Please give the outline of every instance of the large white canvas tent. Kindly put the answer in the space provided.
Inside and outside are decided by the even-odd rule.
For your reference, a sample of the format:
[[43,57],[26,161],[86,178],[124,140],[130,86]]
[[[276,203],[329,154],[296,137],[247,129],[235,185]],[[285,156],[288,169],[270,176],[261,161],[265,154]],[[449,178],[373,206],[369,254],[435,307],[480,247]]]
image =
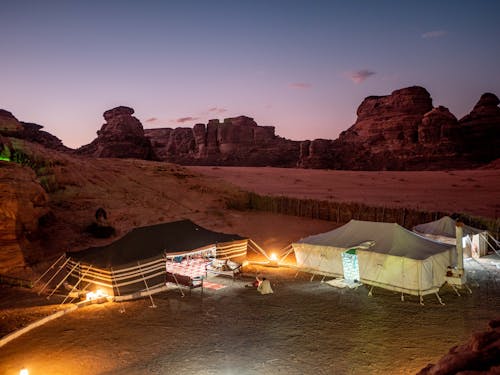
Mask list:
[[[414,295],[421,296],[437,292],[444,283],[447,268],[455,264],[456,255],[454,246],[440,243],[427,239],[407,230],[395,223],[385,223],[351,220],[350,222],[334,230],[305,238],[296,243],[292,243],[298,268],[312,273],[337,277],[344,277],[345,273],[343,258],[347,254],[356,254],[360,282],[370,285]],[[355,264],[351,260],[349,264]]]
[[[418,225],[413,228],[413,231],[419,234],[443,243],[454,244],[456,243],[456,221],[447,215],[438,220]],[[486,255],[488,249],[488,245],[487,243],[489,235],[487,231],[471,227],[466,225],[462,225],[463,236],[462,239],[462,245],[465,257],[473,257],[477,258]]]
[[213,257],[221,259],[241,259],[246,257],[248,245],[254,241],[232,234],[228,234],[211,231],[197,225],[189,220],[178,221],[137,228],[131,231],[121,238],[106,246],[94,247],[75,252],[68,252],[57,261],[52,267],[56,271],[45,284],[44,288],[55,282],[57,286],[52,289],[52,293],[63,285],[71,284],[71,292],[79,290],[90,291],[99,289],[112,296],[137,296],[161,291],[166,279],[168,261],[181,260],[187,258]]

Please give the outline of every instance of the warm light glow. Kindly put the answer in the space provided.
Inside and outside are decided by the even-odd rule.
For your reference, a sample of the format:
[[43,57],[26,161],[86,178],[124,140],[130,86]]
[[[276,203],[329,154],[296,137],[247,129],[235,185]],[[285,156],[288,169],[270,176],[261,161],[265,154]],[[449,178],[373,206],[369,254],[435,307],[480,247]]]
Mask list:
[[20,371],[19,375],[29,375],[29,371],[25,368],[22,368]]
[[271,261],[277,261],[278,259],[276,254],[275,253],[271,253],[270,258]]
[[86,300],[89,301],[97,299],[103,297],[107,297],[107,294],[103,291],[100,289],[99,289],[94,292],[90,292],[86,294]]

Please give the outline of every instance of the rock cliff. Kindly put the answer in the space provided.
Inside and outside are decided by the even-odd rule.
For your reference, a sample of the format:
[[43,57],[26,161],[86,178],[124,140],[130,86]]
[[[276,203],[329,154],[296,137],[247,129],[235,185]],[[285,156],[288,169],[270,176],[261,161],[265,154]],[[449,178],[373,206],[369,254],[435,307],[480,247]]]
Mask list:
[[[440,106],[433,108],[431,95],[424,88],[415,86],[397,90],[386,96],[369,96],[362,102],[357,111],[358,116],[354,125],[340,134],[339,138],[329,143],[324,140],[306,141],[301,147],[299,165],[304,167],[367,170],[420,170],[450,168],[470,168],[500,157],[499,137],[495,135],[500,125],[498,98],[492,94],[484,94],[471,113],[459,121],[447,108]],[[312,150],[313,145],[317,151]]]
[[120,106],[104,112],[103,116],[106,122],[97,133],[98,137],[94,141],[87,145],[83,146],[76,150],[77,154],[98,157],[133,158],[151,160],[156,159],[149,139],[145,137],[144,130],[140,121],[131,115],[135,112],[130,107]]
[[459,120],[460,127],[462,133],[459,140],[462,152],[466,155],[473,161],[481,163],[486,163],[500,157],[500,109],[498,106],[500,102],[499,98],[495,95],[491,93],[484,93],[481,98],[470,113]]
[[17,118],[13,116],[11,112],[1,109],[0,110],[0,134],[7,136],[14,136],[21,132],[22,132],[23,128],[21,124],[17,119]]
[[[76,150],[77,154],[100,157],[134,158],[150,160],[159,160],[188,165],[219,165],[293,167],[354,170],[430,170],[456,168],[472,168],[484,165],[500,157],[500,138],[498,134],[500,126],[500,100],[492,93],[484,93],[470,113],[459,120],[444,106],[433,107],[432,97],[424,87],[414,86],[397,90],[386,96],[370,96],[364,99],[357,111],[357,121],[334,140],[324,139],[307,140],[302,142],[289,140],[276,135],[274,126],[259,126],[252,118],[245,116],[210,121],[206,124],[196,124],[192,127],[149,129],[144,130],[140,121],[133,115],[133,108],[122,106],[106,111],[103,115],[106,122],[97,133],[98,137],[91,143]],[[0,135],[21,138],[61,151],[71,151],[57,138],[41,130],[41,125],[20,122],[8,111],[0,110]]]
[[38,230],[39,219],[48,212],[48,195],[36,180],[35,172],[26,167],[22,167],[17,164],[4,161],[0,161],[0,273],[7,274],[15,268],[25,266],[33,255],[30,246],[29,238]]
[[274,126],[259,126],[251,117],[241,116],[233,118],[228,118],[221,122],[217,120],[211,120],[206,124],[197,124],[192,128],[177,128],[147,129],[144,134],[150,139],[156,154],[162,160],[183,164],[216,165],[267,166],[293,167],[297,165],[300,143],[276,136]]

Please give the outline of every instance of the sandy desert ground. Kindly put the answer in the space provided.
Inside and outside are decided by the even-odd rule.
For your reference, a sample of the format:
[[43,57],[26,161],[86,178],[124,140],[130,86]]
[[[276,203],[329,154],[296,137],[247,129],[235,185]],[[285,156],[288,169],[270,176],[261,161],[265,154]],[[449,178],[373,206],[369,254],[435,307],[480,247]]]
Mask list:
[[[368,297],[365,286],[354,290],[338,290],[302,274],[295,278],[295,272],[288,269],[245,269],[247,279],[233,281],[218,277],[216,282],[228,285],[220,290],[206,290],[203,299],[196,290],[184,299],[174,290],[154,296],[158,308],[150,308],[148,299],[125,303],[125,313],[120,312],[122,305],[110,303],[83,308],[38,328],[0,348],[0,374],[18,374],[21,366],[27,366],[32,374],[290,374],[410,374],[441,357],[453,346],[465,341],[472,332],[486,329],[487,321],[500,317],[500,270],[488,259],[480,264],[470,263],[473,294],[458,297],[446,286],[441,294],[447,305],[441,306],[433,296],[426,297],[424,307],[412,296],[402,302],[398,294],[377,289],[374,297]],[[225,199],[239,193],[225,181],[264,194],[283,194],[300,197],[364,202],[438,210],[462,211],[498,218],[500,187],[498,170],[434,172],[342,172],[263,168],[180,167],[164,163],[113,159],[89,160],[58,155],[59,161],[52,171],[60,187],[50,195],[54,222],[46,228],[40,241],[41,255],[54,256],[64,249],[78,249],[104,243],[84,233],[97,207],[104,207],[119,235],[136,226],[188,218],[209,229],[251,237],[268,251],[276,251],[303,237],[335,228],[337,223],[267,213],[227,210]],[[48,301],[27,290],[4,287],[0,290],[0,336],[58,309],[57,300]],[[274,295],[262,296],[244,286],[259,271],[270,277],[275,291]],[[28,278],[47,267],[48,260],[31,270],[21,270]]]
[[[472,332],[484,330],[488,321],[498,315],[500,304],[500,276],[491,259],[483,259],[480,264],[472,260],[467,263],[473,293],[458,296],[447,286],[440,293],[446,305],[440,305],[434,296],[426,296],[424,306],[419,305],[417,297],[407,296],[402,303],[399,294],[377,289],[370,298],[364,285],[355,290],[336,289],[316,279],[311,282],[309,275],[301,274],[295,279],[295,270],[258,267],[247,268],[244,279],[233,281],[219,276],[210,279],[227,287],[217,290],[206,289],[202,298],[198,289],[184,299],[176,289],[153,296],[157,308],[151,308],[149,298],[121,304],[109,303],[84,307],[28,333],[3,347],[0,352],[0,374],[15,375],[25,365],[32,375],[49,374],[242,374],[411,374],[444,355],[450,347],[465,341]],[[258,272],[272,280],[274,295],[262,295],[244,285]]]
[[282,195],[291,197],[346,202],[357,202],[372,206],[401,207],[432,211],[464,213],[492,218],[500,218],[500,169],[407,172],[403,171],[344,171],[274,168],[228,167],[205,167],[195,166],[188,169],[234,184],[246,190],[266,195]]

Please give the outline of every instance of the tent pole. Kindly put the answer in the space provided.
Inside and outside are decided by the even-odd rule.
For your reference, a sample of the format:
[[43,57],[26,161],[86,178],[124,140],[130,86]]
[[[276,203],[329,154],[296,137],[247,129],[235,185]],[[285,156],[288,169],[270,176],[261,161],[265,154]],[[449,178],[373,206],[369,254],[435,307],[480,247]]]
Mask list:
[[[249,243],[253,246],[255,246],[255,248],[269,260],[270,259],[265,250],[262,248],[256,243],[251,239],[249,239]],[[255,249],[251,249],[254,250],[255,252]]]
[[151,302],[151,308],[155,308],[157,307],[155,304],[151,294],[149,292],[149,288],[146,280],[142,271],[142,270],[139,260],[137,263],[139,267],[139,270],[141,274],[141,276],[146,287],[146,291],[148,292]]
[[[117,293],[120,298],[120,293],[118,284],[115,279],[114,275],[114,271],[112,267],[111,266],[112,282],[112,286],[114,282],[117,292]],[[123,306],[123,301],[120,301],[120,313],[124,313],[125,311],[124,304]]]
[[496,241],[489,233],[488,236],[486,236],[481,233],[479,235],[492,249],[498,256],[500,256],[500,252],[488,241],[488,237],[491,237],[491,240],[492,238],[495,243]]
[[59,261],[65,257],[65,255],[64,253],[46,270],[35,282],[34,280],[33,286],[34,286],[39,282],[40,282],[43,277],[52,269],[53,269],[56,264],[60,262]]
[[61,270],[61,269],[65,267],[68,262],[69,262],[71,258],[68,258],[59,268],[55,273],[46,283],[39,291],[38,294],[39,296],[47,287],[57,275]]
[[74,269],[80,265],[80,263],[76,263],[73,267],[59,283],[52,291],[47,297],[48,300],[55,292],[66,280],[69,276],[74,270]]
[[438,293],[439,292],[435,292],[435,294],[438,300],[441,305],[445,305],[445,303],[443,303],[441,298]]
[[290,244],[284,249],[288,249],[284,254],[279,260],[278,263],[280,263],[284,261],[293,251],[293,246]]
[[[69,297],[71,293],[75,290],[80,283],[88,272],[89,272],[91,267],[88,267],[86,271],[81,276],[77,282],[73,287],[66,297],[65,298],[61,303],[60,305],[63,305]],[[68,272],[68,275],[71,274],[72,271],[71,270],[69,274]],[[80,263],[76,264],[79,265],[79,264]]]

